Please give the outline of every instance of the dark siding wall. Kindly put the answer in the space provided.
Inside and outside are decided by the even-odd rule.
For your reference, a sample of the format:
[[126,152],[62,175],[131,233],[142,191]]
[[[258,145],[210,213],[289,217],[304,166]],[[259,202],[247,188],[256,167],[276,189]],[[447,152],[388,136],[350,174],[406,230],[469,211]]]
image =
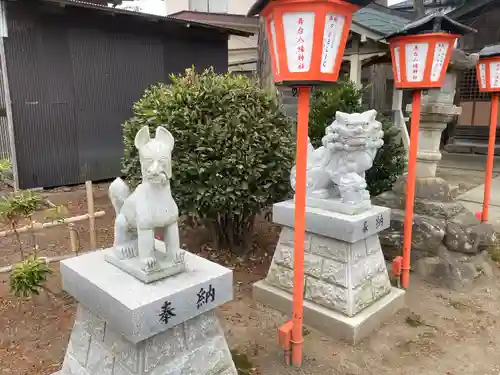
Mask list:
[[500,29],[499,25],[500,13],[500,2],[494,2],[477,9],[472,12],[466,14],[458,20],[463,23],[477,29],[477,33],[471,33],[461,37],[459,40],[459,47],[470,52],[476,52],[483,48],[485,45],[496,44],[500,42]]
[[55,8],[41,8],[21,2],[8,2],[7,12],[9,35],[5,42],[7,64],[12,102],[20,187],[24,188],[56,186],[81,183],[87,179],[96,180],[108,179],[120,175],[120,160],[123,152],[121,124],[132,115],[131,107],[149,85],[162,81],[168,82],[169,73],[180,73],[194,64],[198,70],[213,66],[220,72],[227,72],[227,36],[212,31],[181,28],[167,30],[152,22],[137,24],[132,22],[136,17],[113,17],[85,9],[69,8],[62,10]]

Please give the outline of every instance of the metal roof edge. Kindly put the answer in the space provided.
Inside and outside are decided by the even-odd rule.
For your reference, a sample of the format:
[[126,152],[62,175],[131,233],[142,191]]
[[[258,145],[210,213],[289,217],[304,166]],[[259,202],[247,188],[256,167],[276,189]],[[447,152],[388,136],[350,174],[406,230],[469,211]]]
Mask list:
[[477,3],[473,4],[466,2],[462,5],[448,13],[447,15],[452,18],[458,18],[463,16],[468,13],[473,11],[478,8],[482,6],[484,6],[494,2],[494,0],[484,0]]
[[[214,30],[231,35],[235,35],[247,37],[254,35],[253,33],[207,23],[182,19],[169,16],[160,16],[152,14],[132,11],[128,10],[109,7],[77,0],[38,0],[37,3],[50,3],[89,9],[111,14],[117,14],[136,17],[156,21],[171,22],[188,27],[197,27]],[[25,2],[31,4],[36,2],[33,0],[25,0]]]

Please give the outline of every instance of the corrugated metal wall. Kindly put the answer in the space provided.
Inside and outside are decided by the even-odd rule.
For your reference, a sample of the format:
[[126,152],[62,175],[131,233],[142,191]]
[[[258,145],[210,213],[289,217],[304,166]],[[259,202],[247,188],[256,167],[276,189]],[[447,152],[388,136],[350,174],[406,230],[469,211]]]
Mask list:
[[227,37],[216,32],[212,36],[210,31],[199,32],[187,29],[183,32],[161,29],[153,23],[137,25],[115,18],[84,9],[70,9],[54,12],[42,12],[24,2],[8,2],[7,12],[9,32],[5,45],[15,133],[20,188],[47,187],[81,183],[88,179],[96,181],[120,176],[120,160],[123,153],[121,124],[131,116],[131,107],[147,87],[159,81],[168,81],[168,75],[194,65],[201,70],[213,65],[219,71],[227,71]]

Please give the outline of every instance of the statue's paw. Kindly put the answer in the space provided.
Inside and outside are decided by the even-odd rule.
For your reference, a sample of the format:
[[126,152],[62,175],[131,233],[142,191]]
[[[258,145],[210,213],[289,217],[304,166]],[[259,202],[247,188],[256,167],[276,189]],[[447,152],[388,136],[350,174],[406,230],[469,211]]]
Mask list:
[[119,260],[123,260],[127,258],[126,257],[124,254],[123,248],[119,247],[115,247],[114,250],[114,252],[116,256]]
[[128,254],[129,252],[128,246],[115,245],[114,250],[114,251],[116,255],[120,260],[124,260],[130,258]]
[[124,245],[126,246],[119,246],[115,247],[115,252],[117,256],[120,260],[129,259],[134,257],[137,256],[137,250],[133,247],[135,246],[130,246]]
[[141,263],[143,264],[143,270],[147,272],[152,271],[156,266],[156,259],[152,257],[148,257],[148,258],[141,259]]

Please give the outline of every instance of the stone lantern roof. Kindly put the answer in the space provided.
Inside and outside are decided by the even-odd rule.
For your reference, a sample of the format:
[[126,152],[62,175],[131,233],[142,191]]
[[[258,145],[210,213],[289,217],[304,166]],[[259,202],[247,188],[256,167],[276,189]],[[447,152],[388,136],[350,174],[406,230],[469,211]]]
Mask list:
[[401,30],[387,36],[386,39],[402,36],[441,32],[446,33],[462,35],[472,32],[476,32],[477,30],[462,24],[450,18],[441,12],[431,14],[427,15],[405,25]]
[[490,45],[485,47],[481,50],[479,52],[479,57],[481,58],[494,57],[500,56],[500,44],[495,44],[497,45]]

